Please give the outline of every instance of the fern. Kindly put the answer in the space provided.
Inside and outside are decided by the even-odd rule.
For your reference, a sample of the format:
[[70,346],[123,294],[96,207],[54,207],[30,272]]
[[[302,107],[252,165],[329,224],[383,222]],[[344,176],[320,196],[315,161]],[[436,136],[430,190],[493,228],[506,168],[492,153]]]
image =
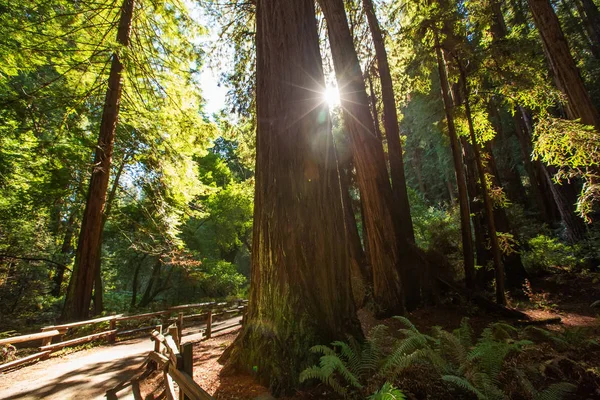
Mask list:
[[389,382],[385,382],[381,388],[375,393],[368,397],[368,400],[406,400],[406,397],[403,392],[396,388],[391,384]]
[[574,385],[566,382],[560,382],[562,383],[557,383],[550,386],[545,390],[535,396],[535,400],[562,400],[565,396],[574,392],[578,387]]
[[459,387],[465,391],[475,394],[479,400],[487,400],[487,397],[482,393],[475,387],[466,379],[462,377],[453,375],[445,375],[441,377],[445,381],[453,384]]

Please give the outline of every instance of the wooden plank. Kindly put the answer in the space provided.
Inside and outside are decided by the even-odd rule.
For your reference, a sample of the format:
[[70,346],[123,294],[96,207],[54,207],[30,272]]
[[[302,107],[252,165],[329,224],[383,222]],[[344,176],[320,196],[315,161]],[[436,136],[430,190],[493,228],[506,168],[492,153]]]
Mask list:
[[194,304],[182,305],[170,307],[168,309],[169,311],[184,310],[184,309],[197,308],[205,307],[210,306],[218,304],[214,302],[208,302],[206,303],[200,303]]
[[42,328],[42,332],[53,330],[60,330],[69,329],[86,325],[93,324],[110,321],[116,318],[119,318],[123,315],[110,315],[112,316],[103,317],[95,319],[90,320],[71,323],[67,324],[50,326]]
[[169,358],[157,352],[153,351],[148,354],[148,356],[149,360],[154,361],[157,365],[159,368],[163,368],[167,362],[168,363],[170,362]]
[[151,333],[151,339],[155,341],[160,343],[164,343],[165,342],[165,338],[160,332],[156,330]]
[[174,368],[169,368],[169,373],[177,383],[179,386],[180,390],[182,390],[193,400],[216,400],[211,396],[205,391],[188,375],[184,372],[178,370]]
[[147,331],[152,330],[157,328],[154,326],[144,326],[139,328],[123,331],[117,331],[116,335],[119,336],[125,336],[144,331]]
[[45,346],[41,346],[40,349],[42,352],[47,350],[54,351],[66,347],[84,343],[98,339],[110,336],[117,332],[115,330],[106,331],[74,339]]
[[172,336],[166,336],[164,343],[166,349],[173,366],[175,366],[179,370],[182,366],[183,362],[178,348]]
[[49,354],[50,354],[50,351],[41,351],[43,352],[36,353],[20,359],[0,365],[0,372],[4,371],[8,369],[13,368],[22,364],[27,363],[27,362],[36,360]]
[[173,339],[178,349],[181,343],[181,339],[179,331],[177,326],[175,325],[170,325],[168,328],[168,333]]
[[165,390],[166,396],[167,400],[176,400],[175,391],[172,377],[169,374],[165,369],[164,373],[164,377],[166,392]]
[[[182,370],[189,376],[193,378],[193,343],[188,343],[182,346],[182,352],[183,366]],[[180,400],[191,400],[190,397],[180,392]]]
[[157,316],[161,316],[166,314],[170,314],[170,311],[160,311],[158,312],[154,312],[141,314],[125,316],[119,316],[116,321],[125,321],[139,319],[149,318]]
[[11,337],[0,340],[0,345],[4,345],[24,342],[42,339],[49,338],[60,335],[60,332],[57,330],[51,330],[44,332],[25,335]]

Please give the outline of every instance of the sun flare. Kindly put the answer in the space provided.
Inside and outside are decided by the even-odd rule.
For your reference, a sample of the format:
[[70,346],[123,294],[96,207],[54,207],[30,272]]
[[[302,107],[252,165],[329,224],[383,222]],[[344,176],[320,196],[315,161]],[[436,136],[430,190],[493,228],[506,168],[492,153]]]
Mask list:
[[323,95],[324,100],[328,105],[330,108],[338,106],[340,103],[339,93],[337,87],[327,86]]

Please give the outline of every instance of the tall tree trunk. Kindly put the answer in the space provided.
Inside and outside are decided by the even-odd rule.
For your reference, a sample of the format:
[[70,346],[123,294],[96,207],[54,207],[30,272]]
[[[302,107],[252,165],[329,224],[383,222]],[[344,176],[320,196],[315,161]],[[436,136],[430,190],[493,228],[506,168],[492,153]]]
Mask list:
[[418,304],[420,295],[419,262],[417,254],[410,245],[399,223],[398,216],[392,202],[393,198],[382,146],[376,135],[373,121],[371,117],[365,84],[357,55],[349,29],[343,0],[324,0],[320,2],[327,24],[328,33],[344,116],[344,122],[350,134],[350,140],[363,206],[373,274],[373,293],[379,316],[404,313],[404,289],[406,296],[406,305],[410,310]]
[[[591,4],[591,9],[586,9],[583,1],[577,0],[572,0],[576,7],[582,24],[585,29],[585,35],[589,42],[590,50],[595,59],[600,59],[600,25],[598,25],[598,9],[592,1],[586,1],[588,4],[588,8]],[[591,14],[592,18],[589,17]]]
[[475,270],[473,241],[471,232],[470,215],[467,190],[462,156],[454,122],[454,113],[453,109],[454,105],[450,93],[450,88],[448,80],[446,64],[441,48],[437,32],[435,35],[436,44],[435,48],[442,94],[448,129],[448,131],[452,153],[458,191],[458,198],[460,213],[461,230],[463,249],[463,259],[465,274],[465,281],[468,288],[474,291],[475,287]]
[[375,75],[375,69],[373,66],[370,71],[366,72],[365,75],[368,81],[369,87],[369,93],[370,91],[369,97],[371,108],[373,121],[374,121],[375,130],[377,137],[381,140],[383,140],[383,136],[380,128],[379,119],[379,112],[377,106],[377,100],[373,82],[372,75]]
[[600,130],[600,115],[592,102],[569,48],[568,44],[560,25],[559,21],[549,0],[528,0],[529,5],[537,28],[540,34],[546,55],[554,75],[558,88],[566,95],[568,102],[566,110],[569,119],[580,119],[582,123],[593,126]]
[[[461,142],[463,150],[463,158],[465,161],[465,174],[469,199],[470,212],[474,235],[475,240],[476,262],[478,266],[486,267],[492,259],[490,251],[487,245],[487,239],[484,207],[481,201],[483,196],[480,189],[477,184],[477,168],[474,153],[471,144],[467,141],[465,137],[461,137]],[[477,274],[479,285],[483,286],[492,281],[493,276],[489,276],[487,268],[483,268]]]
[[401,229],[408,240],[414,242],[415,238],[411,216],[404,167],[403,154],[400,137],[399,125],[392,79],[383,37],[372,0],[362,0],[363,5],[373,40],[380,78],[382,91],[384,127],[388,145],[390,172],[394,202],[398,206]]
[[351,163],[347,163],[350,165],[345,169],[340,169],[340,174],[342,197],[349,250],[351,266],[351,277],[353,296],[357,308],[361,308],[364,304],[368,294],[369,288],[371,285],[371,277],[366,258],[361,242],[359,234],[355,214],[352,205],[352,200],[350,194],[350,180],[349,176],[351,168],[350,167]]
[[137,264],[135,268],[133,277],[132,286],[132,296],[130,304],[130,308],[134,308],[136,305],[137,301],[138,283],[139,277],[139,273],[147,255],[145,254],[144,254],[140,261]]
[[[582,79],[569,51],[568,45],[560,27],[559,22],[553,9],[548,0],[528,0],[537,27],[542,37],[544,51],[553,71],[557,87],[566,94],[569,100],[570,118],[581,118],[582,122],[594,125],[598,129],[597,121],[598,121],[597,113],[583,85]],[[538,162],[538,175],[543,175],[550,190],[553,196],[556,207],[566,228],[566,236],[571,241],[578,241],[586,236],[586,228],[583,220],[575,214],[576,194],[574,197],[572,183],[565,183],[559,187],[552,181],[552,167],[544,166]],[[521,105],[516,106],[521,115],[524,129],[530,144],[533,136],[533,127],[526,111]],[[504,26],[504,21],[502,13],[494,9],[496,26]],[[570,89],[571,96],[563,89],[570,81],[575,86]],[[584,109],[584,114],[573,114],[577,110]],[[501,37],[506,36],[506,31],[498,31]],[[557,51],[553,55],[552,51]]]
[[[562,221],[565,227],[565,235],[567,240],[574,243],[583,239],[587,233],[587,229],[584,222],[575,212],[575,204],[577,200],[577,192],[574,187],[573,183],[565,182],[559,185],[553,181],[553,177],[556,173],[556,169],[551,166],[545,166],[541,165],[541,171],[547,182],[555,202]],[[521,109],[522,117],[530,139],[533,135],[533,129],[528,115],[522,107]]]
[[94,314],[98,315],[102,313],[104,309],[103,304],[103,292],[101,268],[102,262],[102,249],[104,233],[104,229],[106,222],[109,217],[119,185],[119,182],[123,171],[129,157],[129,153],[126,153],[123,158],[122,162],[120,164],[113,180],[113,185],[106,201],[105,208],[102,217],[98,254],[96,260],[96,270],[94,284]]
[[[108,85],[101,122],[99,139],[95,155],[94,163],[77,248],[74,268],[62,315],[62,319],[86,319],[89,315],[89,310],[92,296],[93,284],[96,273],[97,259],[100,247],[103,214],[107,193],[115,133],[117,125],[123,82],[123,65],[119,53],[115,52],[112,57],[112,62],[108,81]],[[124,0],[121,11],[117,34],[117,43],[125,48],[129,46],[135,0]]]
[[541,169],[543,167],[538,160],[532,160],[532,148],[531,139],[528,135],[521,116],[518,111],[514,114],[515,130],[524,164],[530,184],[530,196],[533,198],[535,207],[539,213],[541,220],[551,225],[559,218],[553,196],[543,195],[550,191],[547,180]]
[[251,281],[248,308],[242,331],[232,346],[227,369],[237,368],[253,372],[257,379],[277,394],[290,391],[297,386],[299,373],[315,360],[308,350],[311,346],[345,338],[349,334],[361,339],[362,333],[356,314],[350,283],[350,269],[337,161],[331,131],[328,108],[315,93],[321,92],[325,86],[314,5],[312,0],[258,0],[256,12],[256,59],[257,149]]
[[[525,279],[527,279],[528,275],[522,263],[520,252],[521,248],[518,242],[512,244],[512,251],[503,254],[503,260],[505,267],[506,282],[509,289],[521,289]],[[499,177],[499,173],[495,159],[492,150],[492,142],[490,141],[485,144],[485,150],[487,154],[487,159],[486,172],[490,175],[491,185],[495,187],[502,188]],[[494,218],[498,232],[512,234],[513,232],[505,207],[494,207]],[[514,200],[507,194],[509,201]]]
[[504,274],[504,266],[502,258],[502,252],[499,245],[496,229],[496,223],[494,217],[493,205],[490,196],[480,150],[475,133],[470,106],[470,93],[468,84],[466,74],[460,60],[457,59],[464,96],[464,102],[471,141],[476,163],[484,205],[493,261],[496,281],[496,300],[498,304],[506,305]]
[[138,305],[139,308],[145,307],[150,304],[153,299],[159,285],[160,278],[162,266],[162,261],[160,257],[159,257],[153,266],[151,276],[149,279],[141,299]]
[[69,217],[65,225],[65,233],[60,252],[62,256],[60,265],[57,265],[55,273],[53,277],[53,288],[51,294],[55,297],[60,297],[61,293],[61,288],[64,277],[66,266],[72,258],[72,253],[73,249],[72,242],[75,229],[75,220],[79,207],[73,207],[70,212]]

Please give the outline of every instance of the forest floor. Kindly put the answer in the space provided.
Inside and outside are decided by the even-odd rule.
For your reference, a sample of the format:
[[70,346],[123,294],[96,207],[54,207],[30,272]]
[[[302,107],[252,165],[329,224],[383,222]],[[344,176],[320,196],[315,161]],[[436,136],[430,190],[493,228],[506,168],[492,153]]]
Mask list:
[[[518,308],[537,320],[557,317],[561,317],[561,324],[550,324],[542,327],[551,330],[558,329],[562,326],[572,328],[583,328],[590,329],[590,335],[600,337],[600,308],[591,307],[592,303],[600,299],[600,274],[579,274],[561,273],[532,280],[531,285],[532,290],[528,299],[512,300],[511,305]],[[231,376],[220,376],[223,367],[218,360],[222,353],[233,341],[240,329],[232,333],[194,344],[194,378],[200,385],[217,399],[228,400],[262,400],[273,399],[266,387],[255,382],[251,376],[242,374]],[[463,317],[469,317],[472,328],[478,334],[487,326],[502,319],[495,315],[483,312],[471,304],[453,304],[450,297],[449,304],[423,308],[411,313],[407,317],[423,332],[429,332],[432,326],[440,326],[450,331],[458,327]],[[392,318],[384,320],[376,320],[367,310],[359,310],[359,318],[366,333],[374,326],[380,324],[389,325],[391,331],[401,328],[399,321]],[[321,385],[308,392],[299,392],[285,400],[303,400],[325,398],[332,398],[328,389]],[[142,389],[147,394],[157,391],[162,378],[157,376],[146,381]]]

